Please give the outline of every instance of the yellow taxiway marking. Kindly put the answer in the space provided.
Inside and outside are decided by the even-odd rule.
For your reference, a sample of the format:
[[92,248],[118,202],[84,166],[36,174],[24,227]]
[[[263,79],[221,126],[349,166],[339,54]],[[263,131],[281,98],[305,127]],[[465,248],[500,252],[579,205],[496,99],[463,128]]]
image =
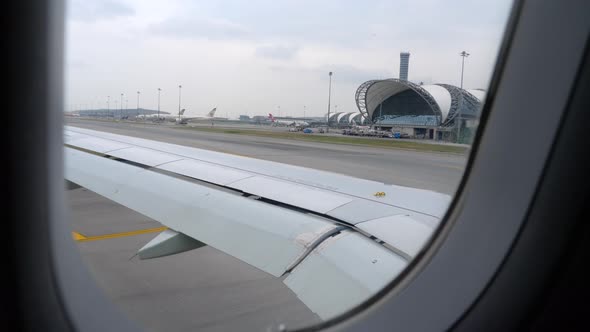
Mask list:
[[81,240],[85,239],[87,238],[83,235],[77,232],[72,232],[72,236],[74,240],[78,241]]
[[94,236],[86,236],[80,233],[76,232],[72,232],[72,236],[75,241],[79,242],[83,242],[99,240],[131,236],[135,235],[144,234],[148,233],[161,232],[169,228],[166,227],[157,227],[159,228],[154,228],[138,230],[126,232]]

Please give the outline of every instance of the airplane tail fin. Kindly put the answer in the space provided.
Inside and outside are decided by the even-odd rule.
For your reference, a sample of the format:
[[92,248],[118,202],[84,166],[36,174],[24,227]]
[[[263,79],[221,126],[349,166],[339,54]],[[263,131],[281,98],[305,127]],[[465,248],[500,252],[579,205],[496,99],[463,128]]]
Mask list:
[[216,111],[216,107],[212,109],[207,115],[209,117],[214,117],[214,115]]
[[272,113],[269,113],[268,119],[269,118],[273,123],[275,120],[273,116]]
[[185,111],[184,107],[181,111],[180,109],[179,115],[183,115]]

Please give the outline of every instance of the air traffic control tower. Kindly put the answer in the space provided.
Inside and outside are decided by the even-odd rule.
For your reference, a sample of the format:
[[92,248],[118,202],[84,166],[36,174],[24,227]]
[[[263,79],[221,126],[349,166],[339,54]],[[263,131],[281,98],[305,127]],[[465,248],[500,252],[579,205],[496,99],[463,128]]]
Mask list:
[[408,75],[409,63],[410,53],[408,52],[401,52],[400,55],[400,62],[399,79],[403,81],[407,81],[408,79]]

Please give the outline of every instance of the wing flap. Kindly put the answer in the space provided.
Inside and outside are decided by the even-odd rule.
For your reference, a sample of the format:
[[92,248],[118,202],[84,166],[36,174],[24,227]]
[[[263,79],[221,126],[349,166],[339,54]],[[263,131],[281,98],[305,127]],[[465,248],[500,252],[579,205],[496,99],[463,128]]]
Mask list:
[[342,205],[349,203],[354,199],[351,197],[332,192],[278,179],[261,176],[255,176],[235,182],[230,185],[233,188],[262,197],[280,202],[323,214]]
[[76,147],[98,153],[107,153],[110,151],[121,149],[130,148],[131,145],[108,140],[97,140],[91,137],[84,135],[76,135],[72,137],[64,137],[65,144],[76,146]]
[[413,257],[422,249],[423,245],[429,238],[432,233],[433,228],[407,215],[400,214],[371,220],[355,225],[361,230],[369,234],[378,234],[379,239],[387,243],[411,257]]
[[179,161],[183,159],[183,158],[176,155],[144,148],[136,147],[128,147],[130,148],[121,149],[110,152],[107,154],[115,157],[131,161],[135,163],[141,164],[146,166],[153,167],[175,161]]
[[319,246],[285,278],[284,283],[295,292],[302,302],[323,319],[327,319],[351,309],[377,292],[393,280],[406,266],[407,262],[378,244],[359,234],[347,230],[336,236],[325,241]]
[[226,186],[234,182],[254,176],[252,173],[246,172],[223,166],[221,166],[205,162],[194,160],[183,159],[183,160],[173,162],[161,165],[156,168],[193,178],[223,186]]
[[389,205],[361,199],[356,199],[347,204],[338,207],[328,212],[327,215],[336,218],[344,220],[351,224],[355,225],[369,220],[401,214],[412,214],[419,220],[434,227],[438,223],[438,219],[431,216],[418,213],[413,213],[409,210]]

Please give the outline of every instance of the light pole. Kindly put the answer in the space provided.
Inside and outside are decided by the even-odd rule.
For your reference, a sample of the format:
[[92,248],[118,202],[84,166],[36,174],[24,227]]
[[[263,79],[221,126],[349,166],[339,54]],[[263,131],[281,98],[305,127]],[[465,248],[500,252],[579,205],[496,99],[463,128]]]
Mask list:
[[137,107],[136,116],[140,115],[139,114],[139,103],[140,95],[140,91],[137,91]]
[[[460,142],[461,124],[461,108],[459,108],[457,115],[456,121],[457,125],[457,138],[456,140],[458,144]],[[465,58],[469,56],[470,54],[463,50],[460,54],[461,58],[462,56],[461,78],[460,88],[463,90],[463,84],[464,64]]]
[[122,118],[123,104],[123,95],[125,94],[121,93],[120,96],[121,97],[120,104],[120,118]]
[[306,107],[304,104],[303,111],[303,117],[305,121],[306,115]]
[[333,74],[330,70],[329,75],[329,86],[328,103],[328,108],[327,123],[327,127],[326,131],[328,134],[329,130],[329,126],[330,112],[331,92],[331,82],[332,74]]
[[157,113],[158,111],[157,119],[159,122],[160,118],[160,100],[161,88],[158,88],[158,104]]
[[107,117],[110,116],[110,96],[107,96]]
[[463,80],[464,66],[464,62],[465,58],[469,56],[470,54],[465,51],[462,51],[460,54],[460,55],[462,58],[461,78],[461,84],[460,86],[462,90],[463,88]]
[[180,118],[181,104],[181,90],[182,86],[180,84],[179,86],[179,98],[178,115],[178,119],[180,122]]

